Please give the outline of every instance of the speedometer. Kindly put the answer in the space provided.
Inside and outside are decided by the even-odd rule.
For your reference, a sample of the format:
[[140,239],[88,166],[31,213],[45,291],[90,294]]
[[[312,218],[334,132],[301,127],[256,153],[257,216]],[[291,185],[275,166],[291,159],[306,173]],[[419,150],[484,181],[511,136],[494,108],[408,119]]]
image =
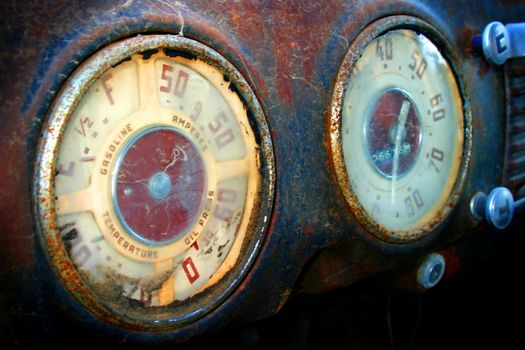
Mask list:
[[463,156],[465,147],[465,115],[460,89],[452,68],[440,49],[426,36],[411,27],[405,28],[395,21],[396,26],[390,28],[376,27],[376,32],[372,37],[365,35],[351,47],[339,72],[331,113],[331,147],[339,183],[349,205],[357,219],[371,233],[383,240],[396,243],[412,241],[427,234],[444,219],[457,199],[457,190],[463,181],[461,171],[466,160]]

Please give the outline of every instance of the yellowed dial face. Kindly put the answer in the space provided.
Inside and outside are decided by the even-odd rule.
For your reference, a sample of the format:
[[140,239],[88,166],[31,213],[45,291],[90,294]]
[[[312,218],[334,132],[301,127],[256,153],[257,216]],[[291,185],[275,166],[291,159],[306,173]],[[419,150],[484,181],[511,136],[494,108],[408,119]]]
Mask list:
[[[271,193],[262,181],[272,182],[267,168],[272,160],[259,151],[272,145],[256,143],[256,134],[265,128],[262,117],[250,124],[247,107],[219,64],[208,57],[177,52],[177,47],[156,48],[172,38],[153,37],[150,44],[155,50],[140,50],[141,42],[135,52],[121,54],[123,59],[91,79],[90,84],[72,83],[85,88],[85,92],[74,96],[79,102],[68,107],[60,98],[49,120],[57,125],[57,136],[49,134],[43,142],[41,163],[46,163],[46,151],[53,150],[57,155],[52,164],[54,171],[50,178],[38,173],[45,186],[53,189],[54,202],[47,208],[56,219],[59,237],[69,260],[85,286],[94,294],[94,298],[107,299],[116,304],[134,301],[147,308],[165,306],[184,301],[219,284],[228,272],[245,266],[247,257],[252,255],[257,237],[264,212],[259,203],[271,200]],[[63,111],[69,108],[70,115],[62,120]],[[188,315],[176,314],[182,318]]]
[[453,190],[457,185],[462,162],[464,142],[464,118],[462,101],[457,83],[451,68],[437,47],[423,35],[408,29],[390,30],[370,41],[353,63],[348,75],[344,77],[345,91],[340,100],[340,122],[336,137],[332,138],[332,150],[343,157],[338,169],[340,181],[347,200],[357,217],[368,230],[380,238],[392,242],[408,242],[426,235],[447,215],[454,200]]

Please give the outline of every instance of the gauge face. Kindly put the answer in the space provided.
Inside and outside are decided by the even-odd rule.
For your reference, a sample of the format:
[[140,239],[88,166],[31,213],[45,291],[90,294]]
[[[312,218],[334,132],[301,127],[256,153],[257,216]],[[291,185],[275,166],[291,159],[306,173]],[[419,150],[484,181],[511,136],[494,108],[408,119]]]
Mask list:
[[[165,321],[171,324],[211,309],[230,291],[246,269],[260,242],[272,197],[271,142],[262,135],[266,128],[260,107],[253,102],[247,106],[241,99],[255,101],[250,90],[243,88],[242,92],[234,85],[244,81],[228,62],[204,46],[190,40],[171,36],[146,36],[115,44],[103,50],[88,61],[76,72],[56,99],[40,149],[37,167],[38,213],[52,261],[58,269],[65,284],[81,290],[90,302],[88,306],[100,314],[109,311],[113,318],[134,322]],[[66,274],[61,269],[65,263],[72,265]],[[138,305],[135,312],[129,305]]]
[[332,118],[339,121],[331,141],[332,151],[341,162],[334,161],[339,182],[348,203],[357,218],[371,233],[384,240],[395,243],[411,241],[427,234],[445,217],[454,201],[453,191],[458,182],[462,159],[464,139],[464,119],[462,101],[452,70],[438,48],[425,36],[408,29],[395,29],[377,36],[366,44],[347,72],[340,73],[340,83],[344,88],[339,100],[334,103],[341,108],[333,109]]

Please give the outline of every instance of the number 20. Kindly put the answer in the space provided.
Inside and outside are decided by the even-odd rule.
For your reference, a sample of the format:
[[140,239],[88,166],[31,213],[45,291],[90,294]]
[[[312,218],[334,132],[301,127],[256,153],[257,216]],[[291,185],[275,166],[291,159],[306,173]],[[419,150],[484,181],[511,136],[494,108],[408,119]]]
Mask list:
[[[424,204],[424,202],[418,189],[417,189],[412,193],[413,194],[406,197],[405,197],[404,201],[408,216],[411,217],[416,214],[415,213],[416,209],[420,209]],[[415,208],[414,206],[415,203]]]

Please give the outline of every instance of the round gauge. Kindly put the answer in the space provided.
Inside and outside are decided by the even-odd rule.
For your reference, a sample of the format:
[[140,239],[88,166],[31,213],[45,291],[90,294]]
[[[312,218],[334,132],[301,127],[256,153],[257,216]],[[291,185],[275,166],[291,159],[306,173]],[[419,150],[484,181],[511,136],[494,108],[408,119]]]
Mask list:
[[404,29],[395,21],[396,27],[389,28],[382,25],[374,28],[376,32],[370,36],[368,31],[352,45],[339,72],[331,112],[331,148],[339,184],[354,215],[366,229],[380,239],[393,243],[409,242],[428,234],[446,217],[457,198],[458,189],[462,182],[462,169],[464,162],[465,127],[463,106],[459,88],[452,69],[443,53],[428,37],[413,29]]
[[120,325],[137,325],[154,328],[167,327],[201,317],[221,303],[242,279],[261,244],[273,197],[273,163],[271,142],[263,113],[247,83],[229,62],[213,50],[192,40],[170,35],[146,35],[117,42],[98,52],[75,71],[57,96],[50,111],[39,147],[36,165],[36,211],[45,246],[62,282],[91,311]]

